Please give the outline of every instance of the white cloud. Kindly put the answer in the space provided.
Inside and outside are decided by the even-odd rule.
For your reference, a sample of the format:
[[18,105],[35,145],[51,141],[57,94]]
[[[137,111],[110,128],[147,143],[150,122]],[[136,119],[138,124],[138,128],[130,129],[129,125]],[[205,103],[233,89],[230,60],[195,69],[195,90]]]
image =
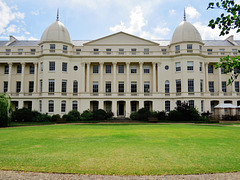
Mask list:
[[185,13],[186,11],[187,18],[191,19],[195,19],[200,17],[201,15],[194,7],[190,6],[188,6],[187,8],[186,6]]
[[6,28],[6,32],[9,34],[14,33],[19,33],[20,31],[20,30],[16,25],[12,24],[10,25]]
[[40,11],[38,10],[34,11],[29,12],[33,15],[38,16],[40,13]]
[[136,6],[130,13],[130,19],[128,23],[121,21],[120,24],[114,26],[109,28],[111,32],[116,32],[123,31],[128,33],[137,35],[143,38],[152,39],[158,39],[166,35],[170,32],[170,29],[166,27],[161,27],[160,25],[155,28],[152,28],[151,31],[149,31],[143,29],[147,29],[148,22],[144,17],[144,15],[140,6]]
[[[15,20],[19,20],[24,19],[25,16],[24,13],[18,12],[20,11],[15,12],[12,10],[17,10],[17,8],[16,7],[12,7],[12,8],[8,6],[7,5],[6,3],[1,0],[0,1],[0,34],[1,34],[7,31],[6,27],[10,28],[8,29],[10,32],[13,31],[14,27],[13,25],[8,27],[9,24],[13,21]],[[16,28],[15,29],[16,31]]]
[[169,10],[170,15],[175,15],[176,14],[176,10],[174,9],[170,9],[172,10]]

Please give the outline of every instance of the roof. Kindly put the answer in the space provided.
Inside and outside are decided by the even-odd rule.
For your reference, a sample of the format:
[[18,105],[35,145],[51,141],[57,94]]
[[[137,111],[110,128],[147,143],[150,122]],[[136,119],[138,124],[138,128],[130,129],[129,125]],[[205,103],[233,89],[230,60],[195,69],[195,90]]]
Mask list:
[[84,43],[90,42],[90,40],[73,40],[72,43],[74,46],[83,46]]
[[[203,40],[203,42],[205,45],[206,46],[235,46],[227,40]],[[240,41],[239,42],[240,44]]]
[[238,107],[234,105],[229,103],[225,103],[227,104],[219,104],[213,108],[236,108]]
[[35,41],[27,40],[19,40],[15,41],[8,46],[39,46],[37,45],[41,42],[39,41],[33,40]]

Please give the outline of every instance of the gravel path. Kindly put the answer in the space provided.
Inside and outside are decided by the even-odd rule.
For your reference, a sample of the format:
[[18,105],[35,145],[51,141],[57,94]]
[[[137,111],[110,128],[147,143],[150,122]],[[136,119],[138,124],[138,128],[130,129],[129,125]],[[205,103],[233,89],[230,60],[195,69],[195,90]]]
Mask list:
[[119,180],[123,179],[126,180],[158,180],[156,179],[163,180],[240,180],[240,172],[230,173],[221,173],[211,174],[191,175],[175,175],[153,176],[117,176],[95,175],[88,175],[66,174],[44,173],[25,172],[13,171],[4,171],[0,170],[0,180]]

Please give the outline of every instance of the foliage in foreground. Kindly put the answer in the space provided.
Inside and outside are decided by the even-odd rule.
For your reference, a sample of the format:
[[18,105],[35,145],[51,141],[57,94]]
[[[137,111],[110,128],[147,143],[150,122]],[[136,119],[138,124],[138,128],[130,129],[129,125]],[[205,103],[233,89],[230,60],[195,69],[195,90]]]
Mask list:
[[10,97],[5,94],[0,94],[0,127],[5,127],[9,126],[10,119],[9,116],[11,108]]

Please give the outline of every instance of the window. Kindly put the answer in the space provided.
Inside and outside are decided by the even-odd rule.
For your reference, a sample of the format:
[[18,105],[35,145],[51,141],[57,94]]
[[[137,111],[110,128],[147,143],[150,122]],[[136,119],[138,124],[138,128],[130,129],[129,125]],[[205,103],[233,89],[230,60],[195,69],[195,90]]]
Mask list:
[[43,63],[41,61],[40,65],[40,69],[42,73],[43,71]]
[[135,65],[131,65],[131,73],[135,73],[133,74],[137,73],[137,66]]
[[32,74],[34,74],[34,67],[35,69],[34,65],[30,65],[29,73]]
[[222,81],[222,90],[223,92],[227,92],[226,85],[226,81]]
[[194,67],[193,61],[188,61],[187,64],[187,70],[189,71],[193,71]]
[[200,92],[203,92],[203,80],[201,78],[200,83]]
[[189,104],[190,108],[194,108],[194,100],[189,100]]
[[78,110],[78,102],[77,101],[73,101],[72,104],[72,110]]
[[137,49],[135,48],[133,48],[131,49],[132,55],[136,55],[136,53]]
[[63,53],[67,53],[68,47],[69,46],[63,45]]
[[165,110],[166,112],[170,112],[170,101],[165,101]]
[[62,65],[62,72],[67,72],[67,63],[63,62]]
[[181,106],[181,100],[177,100],[176,103],[177,107]]
[[76,71],[78,70],[78,66],[74,66],[73,68],[75,72]]
[[237,55],[238,54],[238,50],[236,49],[232,49],[233,55]]
[[79,55],[81,51],[81,49],[76,49],[76,54]]
[[181,92],[181,80],[176,80],[176,92]]
[[22,55],[23,51],[23,49],[18,49],[18,55]]
[[119,82],[118,85],[118,91],[120,94],[120,96],[123,92],[124,94],[124,82]]
[[4,86],[3,91],[5,94],[8,90],[8,81],[4,81],[4,85],[3,88]]
[[204,102],[205,101],[201,100],[201,112],[205,111],[204,110]]
[[34,89],[34,81],[29,81],[29,93],[32,93]]
[[165,93],[169,93],[170,91],[170,84],[168,80],[166,81],[165,82]]
[[31,55],[35,55],[36,51],[36,49],[30,49]]
[[213,54],[212,53],[212,49],[207,49],[208,56],[209,55]]
[[162,54],[166,54],[167,50],[168,49],[161,49],[162,53]]
[[225,53],[224,54],[225,50],[226,49],[219,49],[221,55],[224,55]]
[[193,50],[192,45],[193,44],[187,44],[187,52],[190,53],[188,52],[193,52],[192,48]]
[[42,112],[42,100],[40,100],[39,103],[39,111]]
[[111,49],[107,48],[106,50],[106,54],[109,54],[107,55],[111,54]]
[[200,61],[199,71],[202,72],[202,67],[203,63],[201,62]]
[[194,92],[194,80],[193,79],[189,79],[188,82],[188,92]]
[[98,83],[99,82],[95,81],[93,83],[93,93],[98,93]]
[[136,95],[137,89],[137,82],[133,81],[135,82],[131,82],[131,93],[135,95]]
[[221,68],[221,74],[225,74],[225,68]]
[[41,52],[43,52],[44,48],[42,44],[41,48]]
[[214,92],[214,81],[209,81],[209,90],[210,92]]
[[9,65],[5,65],[4,72],[4,74],[9,74]]
[[149,48],[144,48],[144,55],[149,55]]
[[131,112],[136,112],[137,110],[137,102],[136,101],[132,101],[131,104]]
[[106,93],[111,93],[111,81],[107,81],[105,87],[107,88],[105,89]]
[[48,88],[50,93],[55,91],[55,80],[53,79],[49,79],[49,88]]
[[202,47],[203,46],[199,45],[199,50],[202,51]]
[[124,55],[124,50],[125,49],[121,48],[119,50],[119,55]]
[[92,103],[93,107],[93,111],[99,110],[98,109],[98,101],[93,101]]
[[22,65],[17,65],[17,72],[18,74],[22,73]]
[[16,91],[18,94],[21,90],[21,83],[22,82],[18,81],[16,83]]
[[96,49],[93,49],[95,55],[98,55],[99,53],[99,49],[95,48]]
[[124,73],[124,65],[118,65],[118,73]]
[[55,52],[55,44],[50,44],[50,52]]
[[176,68],[176,72],[180,72],[181,70],[181,64],[182,63],[179,62],[175,63]]
[[66,95],[67,89],[67,80],[62,80],[62,88],[61,92],[62,90],[62,95]]
[[144,65],[144,74],[149,74],[150,72],[150,66],[148,65]]
[[66,101],[61,101],[61,112],[64,113],[66,112]]
[[106,65],[106,74],[111,74],[111,65]]
[[176,45],[178,46],[175,46],[175,53],[180,53],[180,45]]
[[73,83],[73,93],[76,95],[78,92],[78,81],[75,80]]
[[6,49],[6,55],[10,55],[11,51],[11,49]]
[[96,74],[97,74],[99,70],[99,66],[97,65],[93,65],[93,73]]
[[55,71],[55,62],[49,62],[49,71]]
[[150,83],[151,82],[148,81],[144,82],[144,93],[150,93]]
[[239,81],[235,81],[234,84],[235,82],[235,91],[238,92],[239,92]]
[[48,111],[49,113],[53,113],[54,111],[54,101],[50,100],[48,104]]
[[42,92],[43,82],[44,81],[40,80],[40,89],[39,90],[41,94]]
[[208,73],[213,73],[213,65],[208,65]]

